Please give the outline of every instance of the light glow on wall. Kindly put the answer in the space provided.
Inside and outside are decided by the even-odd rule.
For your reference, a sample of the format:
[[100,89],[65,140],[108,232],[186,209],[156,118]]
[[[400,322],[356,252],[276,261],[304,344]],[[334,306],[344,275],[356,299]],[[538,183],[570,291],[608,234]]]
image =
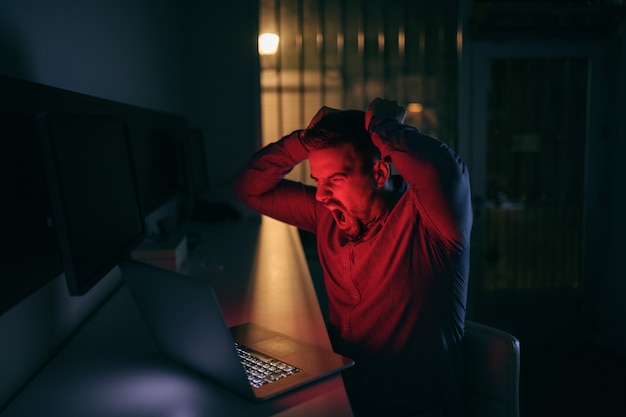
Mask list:
[[423,105],[420,103],[414,102],[407,104],[407,112],[412,113],[419,113],[423,111]]

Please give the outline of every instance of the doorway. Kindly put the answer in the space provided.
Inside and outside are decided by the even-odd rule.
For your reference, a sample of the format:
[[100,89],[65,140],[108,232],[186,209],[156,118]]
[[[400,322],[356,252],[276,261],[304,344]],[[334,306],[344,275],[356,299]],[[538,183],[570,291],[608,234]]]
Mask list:
[[475,44],[472,67],[472,96],[470,110],[472,146],[470,159],[475,215],[470,292],[474,319],[511,331],[522,340],[543,342],[558,339],[583,337],[590,317],[587,301],[594,283],[588,271],[595,237],[588,221],[593,214],[593,185],[597,178],[594,168],[598,165],[602,85],[602,53],[597,44],[579,42],[485,41]]

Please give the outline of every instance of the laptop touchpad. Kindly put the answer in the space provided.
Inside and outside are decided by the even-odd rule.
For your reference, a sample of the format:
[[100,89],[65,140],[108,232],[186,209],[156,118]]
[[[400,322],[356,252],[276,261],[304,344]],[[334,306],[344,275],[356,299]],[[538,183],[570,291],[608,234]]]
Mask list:
[[284,337],[278,336],[274,336],[259,342],[255,343],[253,347],[267,352],[273,355],[281,356],[288,355],[302,349],[301,345],[295,342]]

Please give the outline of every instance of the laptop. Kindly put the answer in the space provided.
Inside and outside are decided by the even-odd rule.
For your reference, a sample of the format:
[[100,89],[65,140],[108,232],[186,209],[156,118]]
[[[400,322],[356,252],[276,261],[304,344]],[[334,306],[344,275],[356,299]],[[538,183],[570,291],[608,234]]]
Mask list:
[[[220,384],[247,399],[254,401],[263,401],[334,374],[355,364],[353,360],[327,349],[302,341],[253,323],[246,323],[228,328],[218,301],[209,282],[133,260],[124,260],[119,265],[126,283],[158,349],[172,359]],[[252,367],[246,367],[243,362],[253,362]]]

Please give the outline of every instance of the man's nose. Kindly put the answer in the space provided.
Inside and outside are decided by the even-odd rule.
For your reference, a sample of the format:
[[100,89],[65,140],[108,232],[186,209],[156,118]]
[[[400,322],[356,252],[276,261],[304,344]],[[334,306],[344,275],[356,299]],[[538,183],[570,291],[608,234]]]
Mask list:
[[317,186],[316,197],[317,201],[322,202],[320,203],[325,203],[329,200],[331,193],[330,189],[327,186],[320,182]]

